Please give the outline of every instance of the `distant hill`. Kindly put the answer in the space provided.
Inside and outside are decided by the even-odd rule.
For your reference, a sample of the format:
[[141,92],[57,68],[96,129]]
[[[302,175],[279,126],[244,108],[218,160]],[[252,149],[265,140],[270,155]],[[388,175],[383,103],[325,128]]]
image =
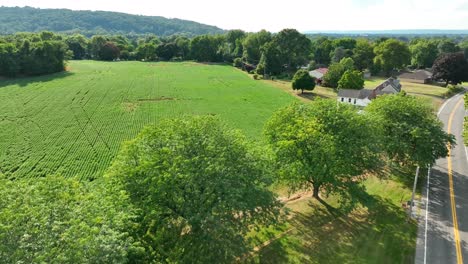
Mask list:
[[437,35],[435,36],[442,35],[468,35],[468,30],[458,30],[424,29],[409,29],[405,30],[366,30],[344,31],[334,30],[322,31],[316,30],[303,32],[309,34],[321,34],[344,35]]
[[223,33],[224,31],[218,27],[201,24],[196,22],[178,19],[172,19],[156,16],[148,16],[132,15],[123,13],[99,11],[76,11],[65,9],[42,9],[27,7],[0,7],[0,34],[10,34],[18,32],[36,32],[46,30],[61,33],[73,33],[78,32],[86,35],[101,34],[146,34],[151,33],[160,36],[167,36],[175,34],[197,35]]

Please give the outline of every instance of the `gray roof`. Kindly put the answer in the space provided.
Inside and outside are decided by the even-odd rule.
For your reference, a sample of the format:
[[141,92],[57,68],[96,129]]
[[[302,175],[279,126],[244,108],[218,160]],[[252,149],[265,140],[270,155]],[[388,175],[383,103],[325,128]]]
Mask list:
[[398,92],[400,92],[402,87],[399,80],[392,78],[390,78],[386,80],[374,89],[374,91],[378,94],[382,93],[381,92],[381,90],[385,89],[386,87],[390,85]]
[[364,99],[369,97],[373,92],[373,90],[363,89],[359,90],[351,89],[340,89],[338,92],[338,97],[354,98],[359,99]]
[[407,79],[422,80],[431,79],[432,77],[432,73],[426,70],[417,70],[413,72],[404,72],[401,74],[399,76],[400,79]]

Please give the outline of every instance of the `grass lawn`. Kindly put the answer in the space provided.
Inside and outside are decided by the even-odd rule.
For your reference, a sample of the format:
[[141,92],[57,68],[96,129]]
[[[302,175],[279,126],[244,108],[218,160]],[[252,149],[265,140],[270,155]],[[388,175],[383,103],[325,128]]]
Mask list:
[[[445,98],[445,94],[448,90],[446,88],[435,85],[420,84],[416,83],[405,82],[401,82],[404,91],[408,93],[419,97],[425,99],[429,103],[431,103],[436,111],[437,111],[442,104]],[[386,79],[378,77],[374,77],[365,81],[365,88],[370,88],[368,89],[374,88],[383,82]]]
[[262,80],[262,82],[272,85],[279,88],[284,91],[294,96],[295,96],[303,101],[308,101],[313,100],[313,99],[318,97],[323,98],[330,98],[335,99],[337,94],[336,93],[332,88],[329,88],[320,86],[316,86],[313,91],[304,91],[304,95],[299,91],[294,91],[291,87],[291,81],[279,80]]
[[254,80],[230,66],[197,64],[189,62],[174,63],[110,62],[82,61],[71,61],[67,72],[47,76],[10,80],[0,80],[0,171],[9,177],[35,177],[53,174],[91,178],[99,176],[108,167],[124,141],[134,138],[144,126],[152,124],[163,118],[190,115],[216,115],[227,121],[231,126],[243,130],[252,140],[260,137],[264,123],[275,110],[292,102],[295,98],[268,84]]
[[[362,196],[362,206],[345,215],[330,212],[313,198],[302,199],[288,204],[287,207],[291,212],[286,224],[275,230],[269,229],[259,232],[253,241],[254,245],[259,245],[271,238],[271,243],[262,246],[258,251],[244,262],[251,263],[412,263],[414,259],[417,227],[415,222],[407,220],[406,212],[401,207],[402,202],[409,200],[411,196],[410,188],[396,180],[382,180],[372,177],[365,182],[367,193]],[[327,201],[333,206],[337,206],[337,201],[330,197]]]
[[[430,85],[418,84],[406,82],[401,82],[403,86],[403,90],[410,94],[417,96],[425,100],[429,103],[433,105],[435,111],[437,111],[442,104],[445,99],[446,88],[434,85]],[[336,98],[337,94],[332,88],[329,88],[318,86],[312,91],[307,91],[303,94],[292,90],[290,81],[280,80],[265,80],[261,82],[267,83],[279,88],[284,91],[298,98],[303,101],[308,101],[312,100],[317,97],[326,98]],[[365,88],[369,89],[374,88],[383,82],[386,79],[377,77],[376,78],[372,78],[365,81]]]

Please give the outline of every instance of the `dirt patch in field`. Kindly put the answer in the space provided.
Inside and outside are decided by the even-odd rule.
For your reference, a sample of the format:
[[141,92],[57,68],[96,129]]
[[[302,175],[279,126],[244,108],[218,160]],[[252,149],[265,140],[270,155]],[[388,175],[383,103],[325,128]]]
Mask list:
[[136,101],[143,102],[153,102],[166,101],[170,101],[177,100],[176,98],[166,97],[162,96],[162,97],[155,98],[151,98],[139,99]]
[[129,112],[133,112],[137,109],[138,105],[136,103],[124,102],[126,103],[122,103],[122,108],[123,106],[124,111]]

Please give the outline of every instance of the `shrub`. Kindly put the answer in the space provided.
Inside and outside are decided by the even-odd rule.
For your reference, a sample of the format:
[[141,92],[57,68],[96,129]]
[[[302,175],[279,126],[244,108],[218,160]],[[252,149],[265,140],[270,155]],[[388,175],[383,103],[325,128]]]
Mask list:
[[234,67],[238,68],[242,68],[243,64],[242,58],[235,58],[233,64]]
[[447,98],[459,93],[465,90],[464,89],[462,86],[458,85],[448,85],[447,88],[448,89],[444,94],[445,97]]
[[263,78],[263,76],[256,73],[253,75],[254,80],[262,80]]

